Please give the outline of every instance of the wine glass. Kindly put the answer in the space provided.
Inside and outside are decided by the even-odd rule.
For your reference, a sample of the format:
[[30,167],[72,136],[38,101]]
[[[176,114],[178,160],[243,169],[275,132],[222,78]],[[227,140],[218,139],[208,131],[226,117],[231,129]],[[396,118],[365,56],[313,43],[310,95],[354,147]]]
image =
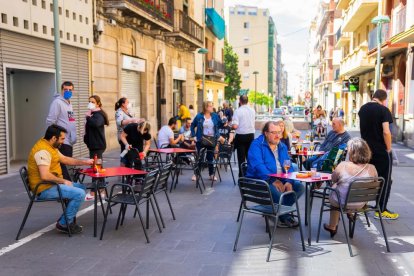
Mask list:
[[285,174],[288,174],[288,172],[291,166],[291,161],[289,160],[285,160],[283,164],[284,170],[285,170]]

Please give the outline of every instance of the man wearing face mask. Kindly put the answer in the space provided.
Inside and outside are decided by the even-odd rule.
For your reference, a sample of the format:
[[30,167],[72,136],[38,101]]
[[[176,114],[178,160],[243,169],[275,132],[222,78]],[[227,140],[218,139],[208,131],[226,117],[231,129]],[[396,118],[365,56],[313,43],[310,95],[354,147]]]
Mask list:
[[63,178],[61,164],[84,166],[93,164],[93,159],[85,160],[80,160],[68,157],[60,153],[58,149],[64,143],[67,130],[62,127],[54,124],[48,127],[43,138],[37,141],[30,152],[28,159],[28,176],[30,189],[36,195],[37,199],[42,200],[56,199],[59,196],[57,186],[50,184],[46,184],[39,185],[36,190],[37,184],[41,182],[54,182],[59,184],[62,197],[68,200],[65,213],[66,217],[62,214],[56,224],[56,229],[61,232],[68,233],[69,229],[72,234],[76,234],[82,232],[82,226],[77,225],[74,220],[79,209],[85,198],[85,187],[79,183],[74,183]]
[[[68,157],[72,157],[73,153],[73,146],[76,142],[77,137],[76,134],[76,123],[72,106],[70,100],[74,91],[74,87],[73,83],[69,81],[64,81],[61,86],[61,94],[56,94],[52,103],[51,102],[49,113],[46,120],[46,125],[49,126],[55,124],[64,128],[67,130],[66,138],[59,150],[62,154]],[[62,171],[64,179],[71,180],[67,167],[63,164],[61,164]]]

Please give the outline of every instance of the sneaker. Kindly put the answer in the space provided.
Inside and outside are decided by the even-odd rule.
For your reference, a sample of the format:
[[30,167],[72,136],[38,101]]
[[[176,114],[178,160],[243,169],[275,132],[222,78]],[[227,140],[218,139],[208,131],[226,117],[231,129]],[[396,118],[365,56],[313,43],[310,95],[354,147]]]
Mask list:
[[292,217],[290,217],[284,221],[284,224],[286,224],[288,228],[294,228],[299,226],[299,223]]
[[85,197],[85,201],[90,201],[94,200],[95,196],[90,194],[90,192],[88,192]]
[[83,231],[83,227],[77,224],[73,223],[72,223],[70,224],[69,225],[69,229],[70,227],[71,234],[78,234],[82,232]]
[[196,175],[193,175],[191,179],[192,181],[196,181],[197,179],[196,180]]
[[217,181],[218,180],[216,176],[212,175],[210,175],[210,180],[215,181]]
[[67,233],[65,234],[69,233],[67,226],[65,226],[61,225],[58,221],[56,224],[56,230],[63,233]]
[[288,225],[285,223],[286,222],[279,219],[277,225],[278,228],[288,228]]
[[[394,220],[398,219],[399,215],[398,213],[391,213],[387,211],[383,211],[385,212],[382,212],[382,219],[387,220]],[[377,219],[379,219],[379,212],[375,212],[374,218]]]

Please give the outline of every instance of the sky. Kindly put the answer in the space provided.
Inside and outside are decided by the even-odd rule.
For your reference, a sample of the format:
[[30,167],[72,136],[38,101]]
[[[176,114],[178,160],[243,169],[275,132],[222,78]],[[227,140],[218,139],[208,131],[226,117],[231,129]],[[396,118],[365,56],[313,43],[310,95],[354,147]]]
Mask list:
[[298,87],[298,74],[303,74],[303,64],[306,60],[308,39],[308,31],[311,20],[315,17],[317,10],[317,4],[320,0],[224,0],[225,7],[239,5],[256,6],[260,8],[268,8],[275,24],[278,34],[277,38],[282,47],[282,61],[285,65],[285,69],[288,73],[288,94],[293,94],[295,88]]

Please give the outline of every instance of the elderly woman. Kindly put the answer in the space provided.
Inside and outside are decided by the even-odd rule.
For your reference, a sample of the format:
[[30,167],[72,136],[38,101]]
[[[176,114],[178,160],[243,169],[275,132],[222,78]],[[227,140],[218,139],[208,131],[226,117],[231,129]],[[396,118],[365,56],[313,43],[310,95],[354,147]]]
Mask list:
[[[362,138],[357,137],[349,140],[347,147],[348,147],[349,161],[345,161],[340,163],[335,170],[332,175],[333,188],[336,188],[339,194],[339,201],[337,198],[336,193],[331,193],[329,200],[333,206],[344,206],[349,186],[352,181],[359,177],[377,177],[378,175],[374,166],[369,163],[372,154],[368,145]],[[339,212],[335,210],[330,210],[330,220],[329,224],[324,224],[324,229],[330,233],[331,237],[334,237],[337,231],[337,227],[339,219]],[[347,204],[347,208],[352,214],[352,210],[356,210],[361,208],[368,202],[356,202]]]

